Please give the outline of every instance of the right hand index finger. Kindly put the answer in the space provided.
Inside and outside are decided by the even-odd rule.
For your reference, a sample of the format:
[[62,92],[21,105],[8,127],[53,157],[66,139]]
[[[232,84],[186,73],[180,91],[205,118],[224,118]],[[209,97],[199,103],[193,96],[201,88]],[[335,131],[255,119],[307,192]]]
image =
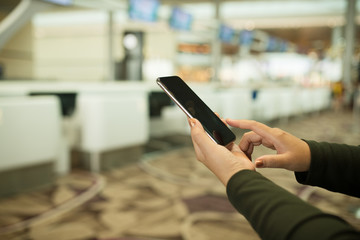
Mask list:
[[271,130],[273,129],[264,124],[257,122],[253,120],[242,120],[226,119],[226,121],[230,126],[239,128],[244,129],[249,129],[251,130],[262,137],[267,138],[273,140],[275,140]]

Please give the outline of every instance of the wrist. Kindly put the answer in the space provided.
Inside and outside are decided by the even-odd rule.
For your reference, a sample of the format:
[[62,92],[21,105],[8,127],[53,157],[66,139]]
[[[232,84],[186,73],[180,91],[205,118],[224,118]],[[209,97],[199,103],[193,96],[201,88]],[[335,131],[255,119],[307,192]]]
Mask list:
[[237,162],[230,166],[220,174],[218,175],[215,173],[219,179],[224,185],[225,186],[227,186],[228,183],[231,178],[236,174],[242,171],[249,170],[249,171],[253,171],[255,170],[254,167],[247,167]]
[[309,171],[311,163],[311,151],[309,146],[305,139],[304,141],[303,139],[303,153],[302,155],[303,161],[300,161],[303,163],[301,167],[298,172],[305,172]]

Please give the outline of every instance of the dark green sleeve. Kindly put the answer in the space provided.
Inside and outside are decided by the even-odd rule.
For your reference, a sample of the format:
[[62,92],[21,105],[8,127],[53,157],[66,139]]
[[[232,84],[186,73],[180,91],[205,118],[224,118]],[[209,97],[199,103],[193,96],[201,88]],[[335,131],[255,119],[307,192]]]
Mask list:
[[351,146],[343,144],[328,143],[324,142],[320,143],[313,141],[307,141],[306,141],[310,148],[311,154],[311,164],[308,172],[296,172],[295,175],[298,182],[309,185],[322,187],[331,191],[340,192],[353,196],[360,197],[360,146]]
[[262,239],[267,240],[295,240],[314,239],[319,240],[332,239],[336,240],[347,239],[360,239],[360,233],[353,228],[339,217],[324,213],[318,209],[308,204],[300,199],[256,172],[248,170],[244,170],[235,174],[229,181],[227,185],[227,192],[229,200],[238,211],[245,216],[252,226]]

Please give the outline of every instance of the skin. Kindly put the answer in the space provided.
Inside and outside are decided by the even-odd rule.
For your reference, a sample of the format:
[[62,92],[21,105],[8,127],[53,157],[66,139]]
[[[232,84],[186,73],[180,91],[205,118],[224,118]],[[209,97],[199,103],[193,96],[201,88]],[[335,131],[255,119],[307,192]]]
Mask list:
[[[293,171],[305,171],[309,170],[310,164],[310,150],[306,142],[280,129],[272,128],[258,122],[250,120],[234,120],[230,119],[224,120],[229,126],[240,128],[253,130],[244,134],[240,141],[239,145],[233,143],[225,147],[217,144],[208,137],[201,124],[197,119],[189,119],[189,124],[191,128],[191,135],[197,159],[212,171],[220,180],[226,186],[231,177],[236,173],[243,170],[250,170],[255,171],[255,167],[284,168]],[[268,155],[264,155],[256,159],[254,165],[250,159],[255,147],[261,144],[269,148],[276,150],[278,154]]]
[[258,122],[250,120],[237,120],[227,119],[226,121],[230,126],[245,129],[253,130],[244,134],[239,143],[239,147],[247,156],[251,156],[255,146],[263,145],[277,151],[277,154],[267,155],[263,155],[255,160],[256,167],[278,168],[282,168],[293,171],[302,172],[308,171],[310,167],[311,156],[310,149],[306,142],[278,128],[272,128]]
[[240,150],[239,146],[233,143],[226,147],[217,144],[208,137],[201,124],[197,119],[189,119],[189,124],[191,127],[191,135],[197,159],[201,162],[214,173],[226,187],[227,183],[232,176],[239,171],[247,169],[250,170],[255,170],[255,166],[249,159],[244,152]]

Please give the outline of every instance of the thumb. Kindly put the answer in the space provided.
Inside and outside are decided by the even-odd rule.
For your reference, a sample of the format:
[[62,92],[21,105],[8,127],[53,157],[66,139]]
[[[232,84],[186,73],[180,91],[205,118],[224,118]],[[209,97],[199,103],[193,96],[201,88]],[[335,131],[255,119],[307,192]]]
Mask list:
[[286,158],[285,154],[278,154],[274,155],[274,154],[272,155],[264,155],[260,157],[255,160],[255,164],[257,168],[287,168],[285,167],[286,163]]
[[201,124],[198,120],[193,118],[189,120],[189,123],[191,127],[191,136],[193,140],[199,147],[204,148],[203,150],[207,150],[209,148],[213,147],[214,143],[215,144],[209,137],[206,133]]
[[204,162],[209,153],[213,148],[213,144],[215,144],[207,135],[204,130],[200,122],[196,119],[189,119],[189,123],[191,127],[191,136],[195,151],[197,158],[200,162]]

